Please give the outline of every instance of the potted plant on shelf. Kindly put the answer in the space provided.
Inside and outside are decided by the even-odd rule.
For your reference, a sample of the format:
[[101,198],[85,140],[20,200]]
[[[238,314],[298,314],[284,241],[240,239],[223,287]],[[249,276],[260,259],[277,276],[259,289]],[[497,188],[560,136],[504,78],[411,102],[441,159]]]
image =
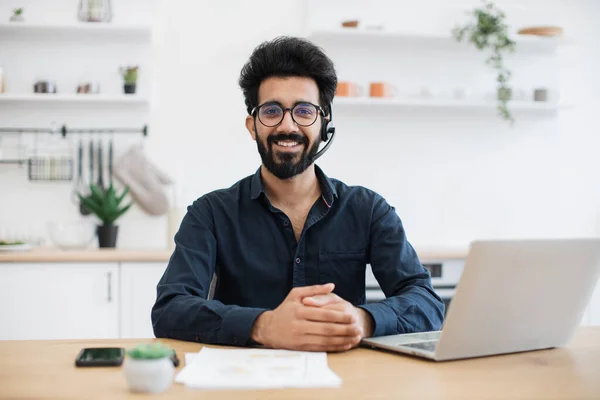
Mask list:
[[120,205],[129,191],[129,187],[125,187],[122,193],[118,196],[112,184],[106,190],[94,184],[90,184],[90,196],[84,196],[78,193],[81,203],[101,220],[103,224],[97,227],[97,231],[99,247],[104,248],[112,248],[116,247],[118,226],[113,223],[121,216],[132,206],[132,202],[125,206]]
[[17,8],[13,10],[13,14],[10,18],[10,21],[13,22],[21,22],[24,20],[23,17],[23,13],[24,9],[22,8]]
[[512,96],[512,91],[507,83],[512,73],[504,66],[504,55],[514,52],[516,43],[508,37],[508,28],[504,21],[505,19],[505,14],[494,6],[493,3],[484,1],[483,8],[477,8],[467,14],[474,16],[474,21],[469,22],[462,26],[458,25],[453,28],[452,33],[455,39],[460,42],[465,38],[474,45],[477,49],[490,51],[485,63],[493,68],[497,71],[496,81],[498,85],[497,92],[498,106],[498,110],[501,116],[512,123],[514,120],[507,106],[508,103]]
[[124,82],[124,94],[134,94],[136,91],[136,87],[138,75],[138,71],[139,67],[137,66],[130,66],[126,67],[121,67],[120,72],[123,78]]
[[127,358],[124,367],[126,377],[130,390],[134,392],[143,392],[158,393],[163,392],[171,386],[174,374],[174,365],[171,359],[172,349],[158,342],[150,344],[139,344],[134,348],[127,351]]

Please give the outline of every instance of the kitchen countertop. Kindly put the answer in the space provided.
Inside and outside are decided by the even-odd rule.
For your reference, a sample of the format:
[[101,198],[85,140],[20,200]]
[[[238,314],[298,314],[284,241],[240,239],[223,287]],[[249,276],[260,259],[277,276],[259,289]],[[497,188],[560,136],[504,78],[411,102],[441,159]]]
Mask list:
[[[165,249],[100,249],[96,248],[77,250],[62,250],[50,247],[40,247],[29,251],[11,252],[0,252],[0,262],[117,262],[168,262],[172,252]],[[439,248],[432,247],[426,248],[416,249],[422,261],[457,259],[465,259],[467,252],[467,248]]]
[[418,254],[420,261],[424,262],[428,261],[443,260],[464,260],[467,255],[469,250],[468,246],[462,247],[451,247],[425,246],[421,247],[417,246],[413,246]]
[[164,249],[101,249],[95,248],[76,250],[63,250],[51,247],[41,247],[28,251],[0,252],[0,262],[163,262],[167,262],[172,253],[171,251]]

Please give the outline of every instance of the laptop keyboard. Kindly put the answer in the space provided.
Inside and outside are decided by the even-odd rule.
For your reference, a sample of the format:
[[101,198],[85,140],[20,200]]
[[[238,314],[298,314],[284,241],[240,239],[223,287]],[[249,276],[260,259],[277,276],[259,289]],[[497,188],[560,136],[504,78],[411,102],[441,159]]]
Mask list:
[[403,344],[398,344],[398,346],[409,347],[418,349],[428,351],[434,352],[438,342],[437,340],[433,341],[430,341],[418,342]]

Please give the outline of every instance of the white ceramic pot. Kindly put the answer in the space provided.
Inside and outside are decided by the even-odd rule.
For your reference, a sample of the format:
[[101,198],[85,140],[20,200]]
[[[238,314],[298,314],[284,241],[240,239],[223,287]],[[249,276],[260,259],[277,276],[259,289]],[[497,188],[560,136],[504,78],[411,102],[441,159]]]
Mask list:
[[128,357],[125,363],[124,368],[128,384],[132,392],[142,392],[159,393],[168,389],[171,385],[173,381],[174,371],[174,367],[170,358],[166,357],[159,359],[135,359]]

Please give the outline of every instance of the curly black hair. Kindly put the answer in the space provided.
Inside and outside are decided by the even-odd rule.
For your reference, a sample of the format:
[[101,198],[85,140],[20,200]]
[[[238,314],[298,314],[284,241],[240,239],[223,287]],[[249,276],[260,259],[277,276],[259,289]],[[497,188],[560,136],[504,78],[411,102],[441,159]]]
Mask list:
[[315,80],[319,90],[321,106],[328,110],[335,94],[337,83],[337,77],[333,62],[327,57],[323,50],[306,39],[295,37],[281,36],[270,41],[264,42],[255,48],[249,59],[242,68],[239,80],[239,85],[242,89],[248,114],[258,105],[258,92],[261,82],[270,77],[288,77],[292,76],[309,77]]

